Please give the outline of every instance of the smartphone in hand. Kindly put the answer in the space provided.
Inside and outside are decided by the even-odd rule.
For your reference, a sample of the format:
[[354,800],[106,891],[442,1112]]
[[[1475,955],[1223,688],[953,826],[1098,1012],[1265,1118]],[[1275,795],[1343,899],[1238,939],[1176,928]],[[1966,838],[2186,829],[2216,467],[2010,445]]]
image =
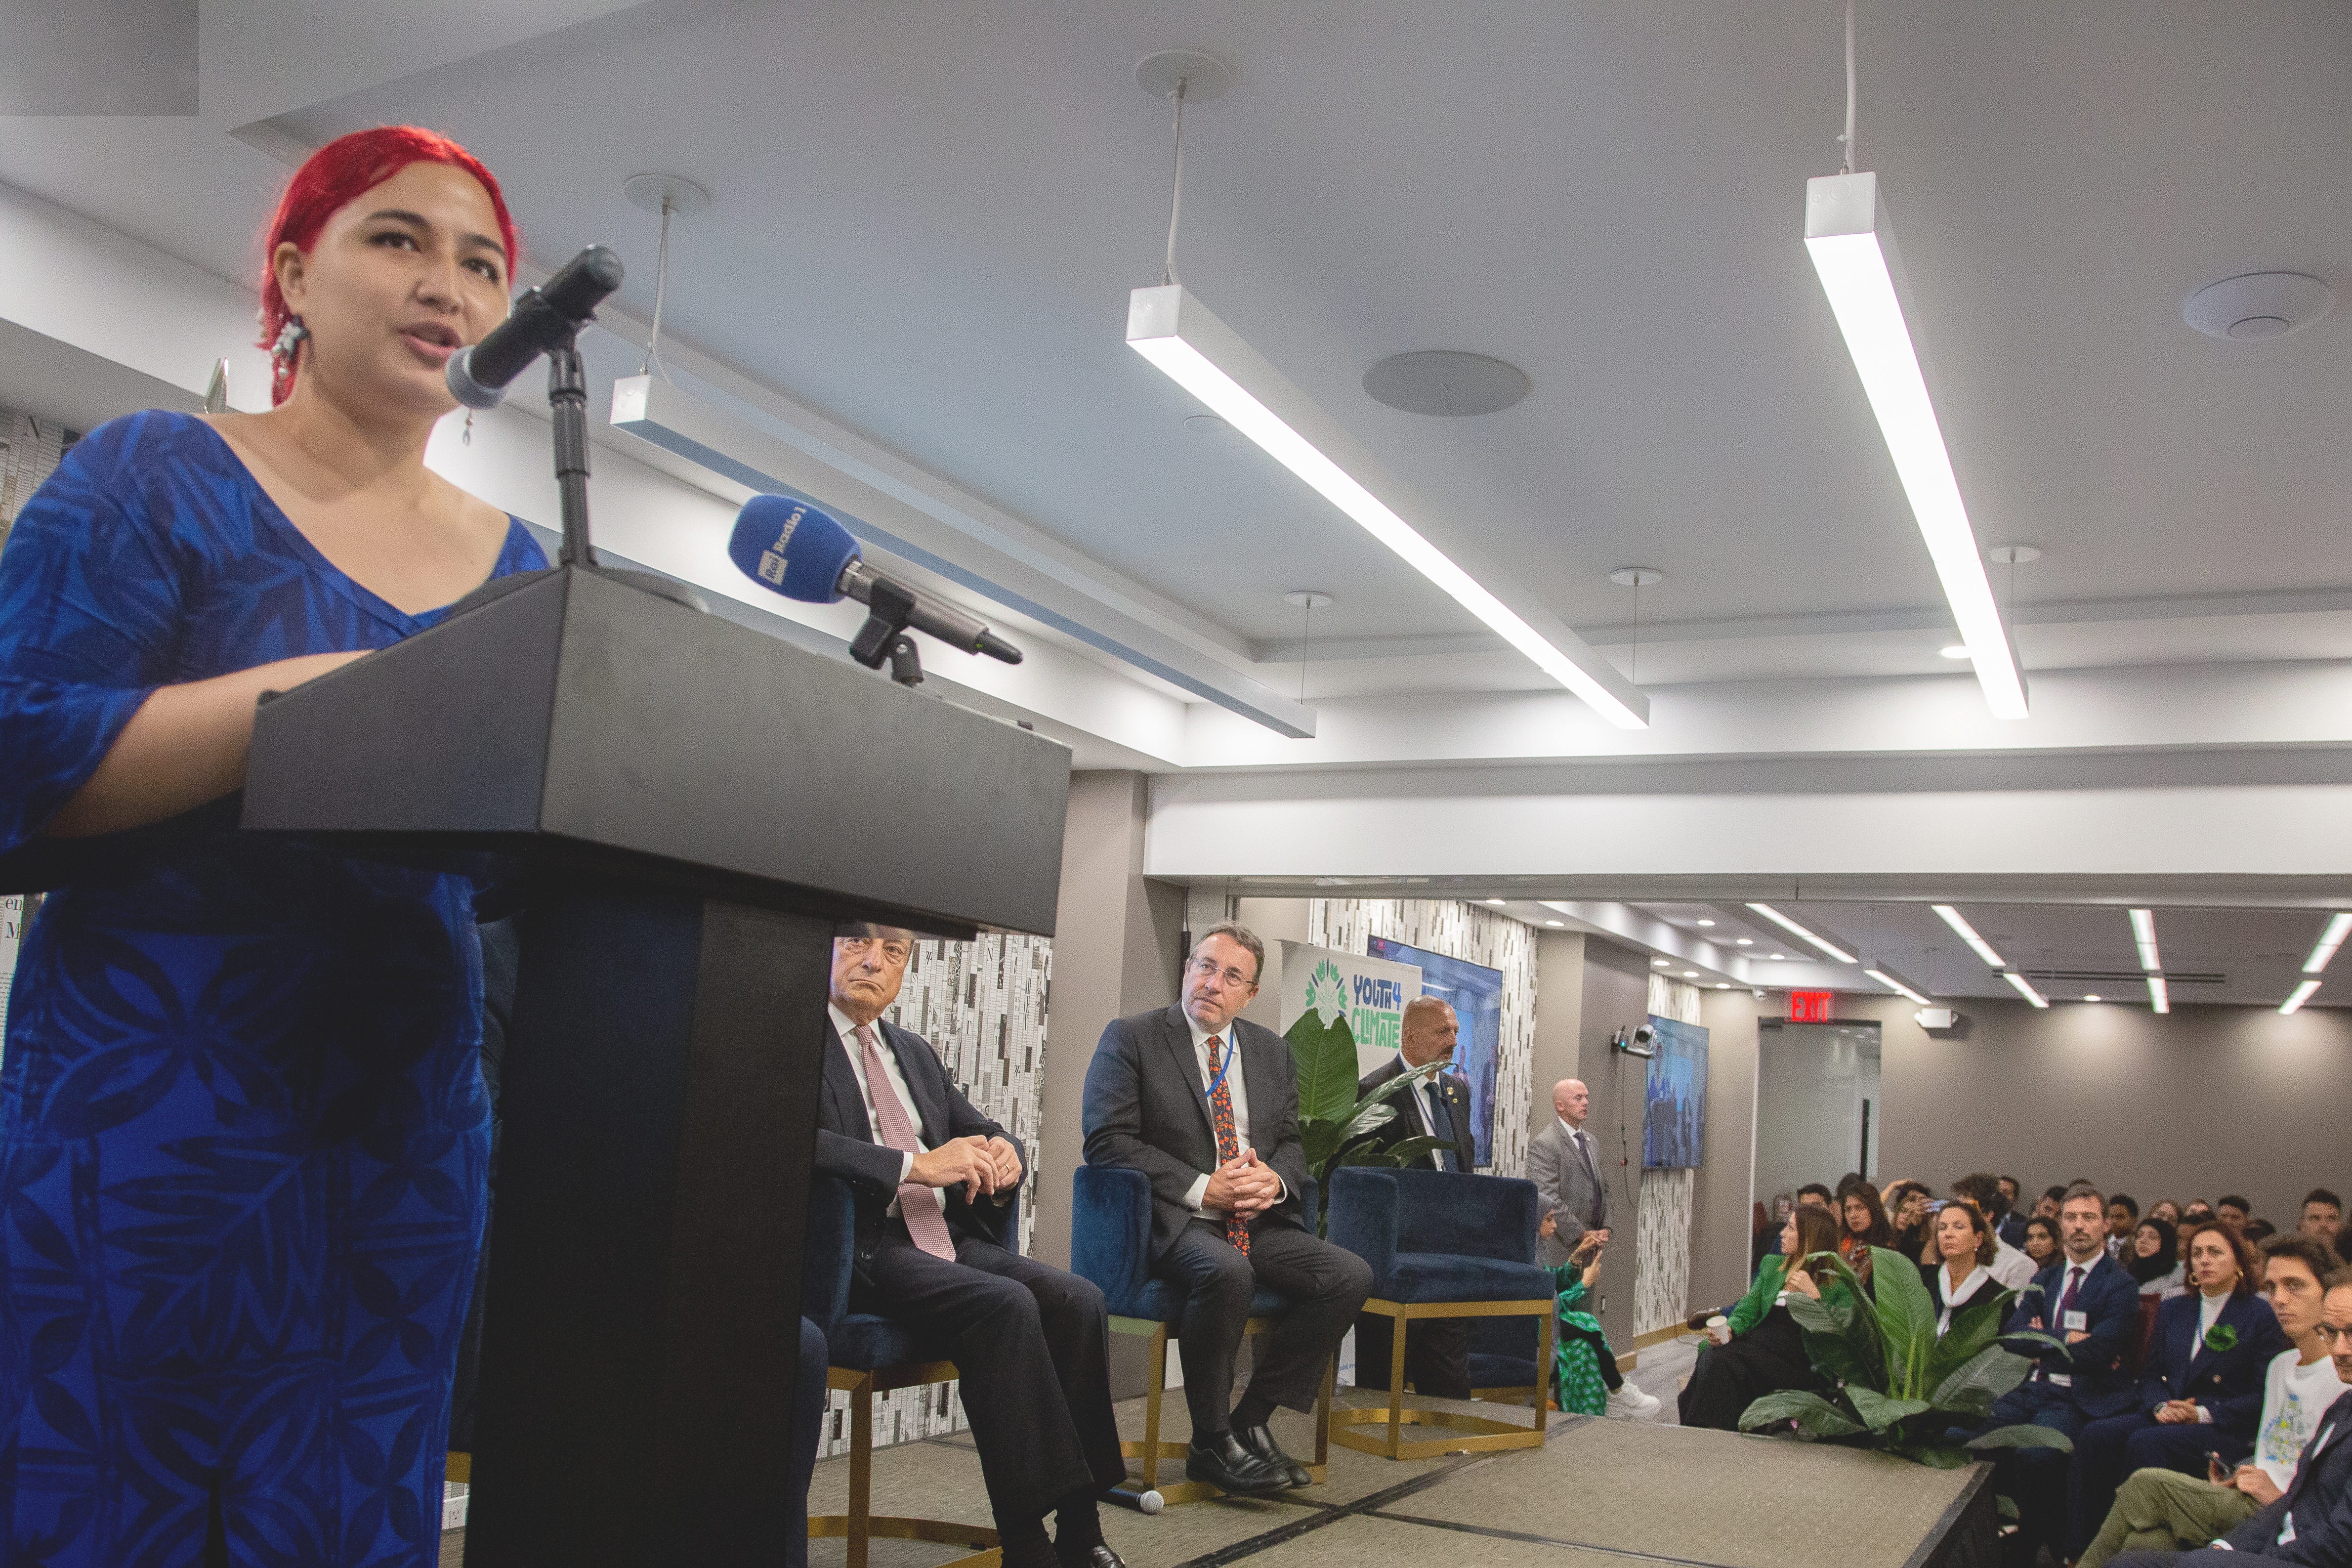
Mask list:
[[2210,1449],[2205,1452],[2209,1468],[2209,1480],[2214,1484],[2226,1486],[2231,1484],[2234,1470],[2223,1463],[2218,1450]]

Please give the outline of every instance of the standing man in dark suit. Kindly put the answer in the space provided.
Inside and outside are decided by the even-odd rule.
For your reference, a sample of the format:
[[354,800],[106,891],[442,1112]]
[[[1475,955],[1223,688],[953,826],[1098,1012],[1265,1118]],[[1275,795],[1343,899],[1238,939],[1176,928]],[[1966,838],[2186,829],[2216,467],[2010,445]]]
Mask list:
[[[1102,1539],[1096,1500],[1127,1474],[1108,1385],[1108,1327],[1103,1296],[1093,1283],[1003,1248],[983,1207],[1013,1202],[1024,1175],[1021,1150],[949,1079],[938,1056],[922,1037],[878,1020],[900,992],[912,947],[911,932],[887,927],[853,926],[835,944],[830,1014],[833,1028],[819,1103],[816,1169],[845,1180],[857,1194],[852,1307],[916,1327],[950,1345],[1007,1568],[1124,1568]],[[1049,1542],[1043,1520],[1055,1512],[1057,1536]]]
[[[1385,1151],[1412,1138],[1446,1138],[1450,1145],[1419,1155],[1413,1164],[1444,1172],[1474,1173],[1475,1162],[1469,1086],[1460,1076],[1440,1070],[1413,1088],[1401,1090],[1390,1101],[1399,1113],[1373,1135],[1373,1146]],[[1408,1378],[1423,1395],[1457,1399],[1472,1397],[1468,1369],[1469,1318],[1423,1320],[1409,1324],[1405,1366]],[[1441,998],[1424,995],[1410,1000],[1403,1009],[1401,1047],[1395,1057],[1359,1079],[1359,1100],[1404,1073],[1451,1062],[1459,1036],[1455,1011]],[[1357,1317],[1357,1386],[1385,1389],[1391,1358],[1394,1320],[1366,1312]]]
[[[2096,1188],[2080,1183],[2069,1190],[2059,1211],[2063,1254],[2034,1278],[2021,1296],[2003,1331],[2045,1333],[2064,1342],[2067,1353],[2029,1343],[2038,1363],[2030,1376],[1994,1405],[1989,1425],[2029,1424],[2048,1426],[2074,1439],[2093,1421],[2123,1414],[2134,1408],[2137,1389],[2123,1361],[2137,1328],[2139,1298],[2137,1282],[2105,1253],[2106,1204]],[[2061,1562],[2067,1558],[2067,1454],[2047,1447],[2009,1450],[1999,1458],[1999,1489],[2018,1504],[2021,1550],[2029,1556],[2044,1541]]]
[[[1185,1473],[1234,1494],[1259,1494],[1307,1484],[1307,1472],[1276,1446],[1268,1424],[1275,1407],[1309,1410],[1328,1362],[1370,1290],[1371,1270],[1359,1257],[1320,1240],[1297,1198],[1307,1178],[1297,1128],[1297,1073],[1286,1043],[1271,1031],[1236,1016],[1257,992],[1265,948],[1248,929],[1228,922],[1211,929],[1188,955],[1178,1006],[1113,1021],[1101,1037],[1086,1080],[1084,1122],[1087,1163],[1144,1171],[1154,1194],[1150,1269],[1187,1292],[1178,1332],[1192,1436]],[[1236,1406],[1233,1399],[1235,1361],[1254,1291],[1261,1283],[1292,1303],[1258,1351],[1250,1385]]]

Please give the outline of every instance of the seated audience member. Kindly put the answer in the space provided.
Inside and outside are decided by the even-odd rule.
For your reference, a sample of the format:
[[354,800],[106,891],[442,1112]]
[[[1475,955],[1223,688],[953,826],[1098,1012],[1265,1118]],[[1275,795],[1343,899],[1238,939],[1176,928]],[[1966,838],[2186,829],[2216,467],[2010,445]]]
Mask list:
[[[1989,1267],[1994,1279],[2005,1289],[2021,1291],[2032,1279],[2035,1270],[2032,1261],[2014,1247],[2000,1239],[1996,1228],[1994,1255]],[[1992,1222],[1999,1198],[1998,1178],[1989,1173],[1974,1173],[1953,1184],[1954,1196],[1971,1203]]]
[[1892,1245],[1891,1230],[1876,1188],[1865,1181],[1850,1186],[1840,1200],[1843,1222],[1839,1240],[1839,1253],[1867,1286],[1870,1278],[1872,1247],[1886,1247]]
[[2341,1252],[2343,1247],[2343,1212],[2341,1200],[2334,1192],[2322,1187],[2313,1189],[2302,1202],[2297,1229],[2299,1234],[2317,1237],[2326,1245]]
[[[1794,1205],[1792,1194],[1783,1193],[1774,1195],[1769,1217],[1760,1222],[1751,1239],[1751,1279],[1765,1257],[1777,1253],[1780,1233]],[[1759,1204],[1756,1206],[1760,1211],[1764,1205]],[[1706,1314],[1701,1314],[1699,1321],[1703,1321]]]
[[[2293,1482],[2284,1494],[2211,1545],[2213,1550],[2229,1552],[2231,1564],[2294,1564],[2300,1568],[2341,1568],[2352,1560],[2352,1391],[2346,1392],[2320,1416],[2315,1433],[2298,1456]],[[2352,1270],[2338,1270],[2329,1276],[2320,1335],[2330,1349],[2339,1379],[2352,1379]],[[2165,1553],[2133,1551],[2109,1560],[2113,1568],[2171,1568]],[[2221,1568],[2222,1558],[2199,1559]]]
[[2268,1368],[2289,1344],[2270,1305],[2254,1294],[2252,1279],[2254,1258],[2246,1243],[2220,1224],[2209,1222],[2191,1232],[2189,1270],[2194,1292],[2164,1302],[2147,1349],[2137,1411],[2092,1422],[2079,1434],[2069,1479],[2072,1555],[2079,1555],[2106,1518],[2123,1477],[2145,1468],[2167,1468],[2194,1477],[2206,1471],[2208,1454],[2232,1467],[2252,1451]]
[[[1317,1237],[1315,1215],[1303,1213],[1298,1193],[1307,1181],[1295,1062],[1280,1035],[1237,1016],[1258,992],[1265,944],[1244,927],[1226,921],[1203,933],[1186,958],[1178,1005],[1112,1020],[1099,1039],[1085,1081],[1083,1123],[1087,1163],[1142,1170],[1153,1192],[1150,1269],[1186,1292],[1179,1349],[1192,1429],[1185,1475],[1242,1496],[1310,1485],[1310,1473],[1279,1447],[1269,1426],[1275,1409],[1311,1410],[1327,1366],[1370,1293],[1371,1269],[1361,1258]],[[1255,1350],[1250,1382],[1235,1403],[1237,1360],[1254,1292],[1262,1284],[1291,1303]]]
[[2190,1199],[2181,1209],[2181,1222],[2183,1226],[2200,1219],[2211,1219],[2215,1217],[2213,1205],[2201,1199]]
[[1937,1334],[1939,1339],[1948,1331],[1953,1311],[1979,1300],[1990,1300],[2001,1289],[1988,1270],[1994,1250],[1994,1235],[1984,1215],[1964,1200],[1946,1205],[1935,1216],[1934,1239],[1940,1262],[1920,1268],[1937,1310]]
[[1790,1291],[1831,1302],[1852,1300],[1844,1284],[1832,1277],[1819,1280],[1803,1264],[1816,1254],[1836,1252],[1841,1226],[1825,1207],[1801,1204],[1784,1226],[1780,1255],[1768,1258],[1750,1291],[1731,1310],[1726,1329],[1710,1332],[1716,1342],[1704,1351],[1678,1402],[1681,1425],[1738,1431],[1740,1416],[1757,1398],[1778,1390],[1817,1387],[1822,1381],[1804,1348],[1801,1330],[1785,1304]]
[[1928,1218],[1933,1199],[1925,1185],[1907,1180],[1890,1184],[1883,1197],[1893,1238],[1889,1247],[1910,1258],[1924,1261],[1934,1238]]
[[2118,1259],[2137,1283],[2141,1295],[2168,1299],[2185,1292],[2186,1266],[2182,1260],[2185,1250],[2172,1226],[2152,1213],[2135,1228],[2129,1248]]
[[2003,1174],[1997,1179],[2000,1210],[1991,1217],[1996,1234],[2014,1247],[2021,1245],[2025,1215],[2021,1211],[2021,1184],[2015,1176]]
[[2172,1199],[2159,1199],[2150,1205],[2148,1211],[2149,1217],[2161,1218],[2173,1226],[2177,1234],[2182,1221],[2181,1206]]
[[2278,1234],[2277,1227],[2264,1217],[2257,1216],[2249,1219],[2242,1233],[2242,1237],[2249,1244],[2257,1246]]
[[2058,1226],[2054,1218],[2036,1215],[2026,1221],[2024,1237],[2020,1247],[2037,1272],[2048,1267],[2061,1251]]
[[2213,1207],[2213,1217],[2230,1227],[2232,1231],[2242,1234],[2252,1213],[2250,1201],[2240,1195],[2225,1195],[2217,1200]]
[[1827,1211],[1832,1208],[1833,1194],[1828,1187],[1820,1183],[1806,1184],[1798,1190],[1797,1202],[1799,1206],[1813,1206]]
[[[2091,1422],[2130,1411],[2137,1390],[2123,1363],[2139,1323],[2138,1294],[2129,1276],[2105,1254],[2106,1202],[2095,1187],[2084,1184],[2071,1190],[2060,1208],[2061,1255],[2035,1278],[2011,1314],[2005,1332],[2043,1332],[2064,1342],[2065,1353],[2034,1342],[2015,1342],[2011,1347],[2037,1363],[2027,1379],[1994,1405],[1988,1425],[2039,1424],[2075,1438]],[[2051,1447],[2010,1450],[1997,1458],[1997,1491],[2016,1502],[2022,1560],[2030,1562],[2042,1542],[2062,1555],[2065,1545],[2067,1455]]]
[[[1384,1152],[1409,1139],[1443,1138],[1448,1145],[1424,1152],[1414,1162],[1415,1167],[1452,1173],[1475,1173],[1468,1081],[1440,1066],[1452,1062],[1458,1039],[1458,1021],[1452,1006],[1441,998],[1423,994],[1411,999],[1403,1007],[1401,1046],[1395,1056],[1359,1079],[1360,1100],[1402,1074],[1439,1065],[1439,1071],[1416,1087],[1400,1091],[1389,1103],[1398,1113],[1373,1134],[1371,1147]],[[1420,1394],[1435,1397],[1468,1400],[1472,1394],[1467,1362],[1470,1318],[1414,1321],[1408,1325],[1405,1377]],[[1395,1320],[1365,1312],[1357,1318],[1357,1385],[1387,1389]]]
[[[900,994],[913,944],[908,931],[853,924],[834,943],[830,1041],[817,1093],[816,1169],[842,1179],[856,1194],[852,1309],[917,1326],[950,1349],[1007,1568],[1120,1568],[1100,1534],[1097,1499],[1127,1475],[1108,1388],[1108,1325],[1103,1294],[1092,1282],[1001,1247],[993,1211],[1015,1200],[1025,1173],[1020,1151],[958,1088],[926,1039],[880,1018]],[[1044,1520],[1053,1512],[1057,1534],[1049,1542]]]
[[2138,1206],[2135,1199],[2126,1194],[2117,1194],[2109,1198],[2106,1212],[2107,1235],[2105,1245],[2109,1256],[2119,1259],[2128,1245],[2138,1220]]
[[2067,1189],[2061,1185],[2054,1185],[2046,1189],[2035,1204],[2031,1217],[2037,1216],[2047,1218],[2055,1224]]
[[[2291,1347],[2273,1359],[2267,1370],[2252,1455],[2231,1473],[2210,1469],[2203,1479],[2168,1468],[2145,1468],[2131,1473],[2077,1568],[2102,1568],[2117,1552],[2165,1552],[2196,1549],[2230,1532],[2280,1499],[2294,1481],[2299,1457],[2317,1429],[2321,1417],[2344,1394],[2347,1385],[2320,1333],[2327,1293],[2322,1282],[2336,1271],[2332,1252],[2310,1237],[2281,1237],[2267,1247],[2265,1295]],[[2352,1291],[2340,1296],[2342,1321],[2352,1326]]]

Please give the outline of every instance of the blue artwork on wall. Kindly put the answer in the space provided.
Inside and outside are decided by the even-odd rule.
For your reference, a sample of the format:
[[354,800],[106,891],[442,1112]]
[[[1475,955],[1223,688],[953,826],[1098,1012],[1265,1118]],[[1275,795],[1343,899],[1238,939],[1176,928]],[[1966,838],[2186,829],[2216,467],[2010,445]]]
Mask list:
[[1703,1163],[1708,1033],[1707,1028],[1651,1015],[1647,1022],[1655,1034],[1654,1057],[1647,1064],[1645,1106],[1643,1169],[1694,1167]]
[[1422,971],[1423,994],[1444,999],[1454,1009],[1459,1027],[1454,1070],[1468,1082],[1476,1163],[1482,1170],[1492,1167],[1492,1121],[1496,1095],[1503,980],[1501,971],[1444,956],[1386,938],[1371,937],[1367,945],[1370,956],[1417,966]]

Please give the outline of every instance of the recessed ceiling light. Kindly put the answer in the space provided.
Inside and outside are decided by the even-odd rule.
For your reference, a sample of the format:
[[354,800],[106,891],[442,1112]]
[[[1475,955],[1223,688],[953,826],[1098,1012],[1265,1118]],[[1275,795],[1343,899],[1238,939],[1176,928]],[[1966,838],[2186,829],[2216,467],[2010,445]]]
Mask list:
[[2082,999],[2084,1003],[2097,1003],[2102,1001],[2102,996],[2096,994],[2085,994]]
[[1719,989],[1730,989],[1729,983],[1717,983],[1715,988]]
[[1786,961],[1786,955],[1779,952],[1774,952],[1769,955],[1770,959],[1776,961]]
[[1652,966],[1661,968],[1671,967],[1670,960],[1664,958],[1659,958],[1652,961]]
[[1557,928],[1560,928],[1564,926],[1564,922],[1557,920],[1552,920],[1546,922],[1549,927]]
[[1736,939],[1736,945],[1744,946],[1753,945],[1752,939],[1743,938]]
[[1944,647],[1939,649],[1939,656],[1947,659],[1957,660],[1968,659],[1970,656],[1969,649],[1964,645],[1952,645]]
[[1698,972],[1692,970],[1686,970],[1682,973],[1685,978],[1696,979],[1698,975]]
[[1696,921],[1696,926],[1704,928],[1713,927],[1717,922],[1710,919],[1700,919]]
[[1491,906],[1500,906],[1504,904],[1506,900],[1499,899],[1489,899],[1485,901]]

